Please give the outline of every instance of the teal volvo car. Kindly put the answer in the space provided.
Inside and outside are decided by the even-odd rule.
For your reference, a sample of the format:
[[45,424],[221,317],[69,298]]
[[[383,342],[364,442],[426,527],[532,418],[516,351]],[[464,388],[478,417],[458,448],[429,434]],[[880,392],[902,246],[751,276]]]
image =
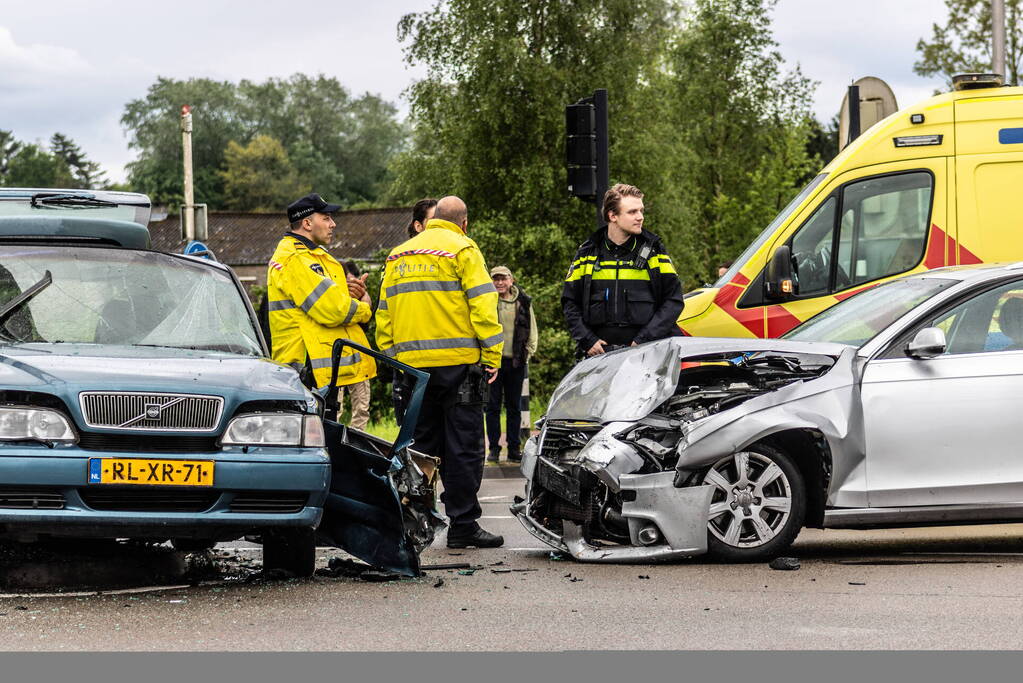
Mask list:
[[[244,289],[229,267],[210,260],[149,250],[147,197],[130,204],[123,196],[103,200],[94,193],[50,193],[0,190],[0,538],[29,541],[45,536],[170,540],[180,547],[198,547],[251,534],[262,535],[265,568],[283,568],[304,576],[313,573],[315,531],[331,498],[336,512],[326,530],[363,559],[410,573],[418,572],[417,554],[403,530],[394,473],[410,458],[385,457],[387,446],[328,422],[329,450],[322,417],[322,400],[302,385],[295,370],[272,361]],[[338,493],[330,494],[332,470],[345,472]],[[420,495],[429,508],[433,490]],[[391,558],[378,562],[390,545]]]

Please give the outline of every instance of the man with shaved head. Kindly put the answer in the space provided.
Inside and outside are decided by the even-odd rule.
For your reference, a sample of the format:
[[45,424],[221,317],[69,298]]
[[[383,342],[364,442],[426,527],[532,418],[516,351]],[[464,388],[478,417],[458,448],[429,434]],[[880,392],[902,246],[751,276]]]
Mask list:
[[415,432],[415,448],[441,459],[442,498],[449,521],[448,548],[500,547],[504,539],[479,527],[481,512],[478,497],[484,463],[484,437],[483,406],[489,394],[487,384],[493,381],[501,364],[503,344],[502,328],[498,316],[498,295],[477,244],[467,236],[467,205],[455,195],[439,199],[434,214],[423,231],[394,249],[387,258],[376,318],[376,338],[379,349],[391,357],[427,372],[430,376]]

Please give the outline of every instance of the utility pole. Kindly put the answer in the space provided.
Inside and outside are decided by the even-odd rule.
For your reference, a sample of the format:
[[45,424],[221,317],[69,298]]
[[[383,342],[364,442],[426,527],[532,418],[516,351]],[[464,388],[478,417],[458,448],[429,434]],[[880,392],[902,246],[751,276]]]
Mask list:
[[181,107],[181,124],[183,148],[184,174],[184,205],[182,209],[182,224],[184,228],[184,236],[186,241],[191,241],[195,239],[195,207],[194,200],[191,138],[192,132],[192,118],[189,104]]
[[1001,75],[1004,83],[1008,81],[1008,75],[1006,71],[1006,42],[1005,9],[1004,0],[991,0],[992,26],[992,72]]

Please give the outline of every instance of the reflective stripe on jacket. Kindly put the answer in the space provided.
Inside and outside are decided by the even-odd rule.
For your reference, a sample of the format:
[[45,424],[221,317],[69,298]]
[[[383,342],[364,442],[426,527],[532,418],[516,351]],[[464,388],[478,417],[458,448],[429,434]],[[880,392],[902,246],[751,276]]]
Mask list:
[[[307,357],[317,385],[323,387],[330,381],[332,345],[336,339],[344,338],[368,347],[368,341],[359,323],[368,321],[372,314],[369,304],[352,298],[349,294],[346,275],[342,266],[325,250],[299,235],[288,233],[280,241],[268,266],[268,305],[274,360],[279,362],[305,364]],[[341,360],[337,383],[342,386],[363,381],[377,375],[374,359],[345,347]]]
[[421,233],[395,248],[388,256],[376,314],[376,342],[381,351],[414,367],[430,367],[477,363],[500,368],[503,343],[503,335],[497,312],[497,294],[478,246],[455,223],[433,218]]

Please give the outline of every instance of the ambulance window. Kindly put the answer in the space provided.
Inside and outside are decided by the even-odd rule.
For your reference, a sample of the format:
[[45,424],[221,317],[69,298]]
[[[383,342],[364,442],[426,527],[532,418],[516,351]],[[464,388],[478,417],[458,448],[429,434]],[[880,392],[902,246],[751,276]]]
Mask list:
[[827,293],[832,257],[832,246],[836,205],[836,198],[832,195],[798,230],[792,238],[792,251],[799,296],[812,296]]
[[878,177],[848,184],[843,190],[841,217],[835,287],[841,289],[910,270],[919,263],[923,256],[930,213],[933,181],[931,174],[926,172],[911,173]]

